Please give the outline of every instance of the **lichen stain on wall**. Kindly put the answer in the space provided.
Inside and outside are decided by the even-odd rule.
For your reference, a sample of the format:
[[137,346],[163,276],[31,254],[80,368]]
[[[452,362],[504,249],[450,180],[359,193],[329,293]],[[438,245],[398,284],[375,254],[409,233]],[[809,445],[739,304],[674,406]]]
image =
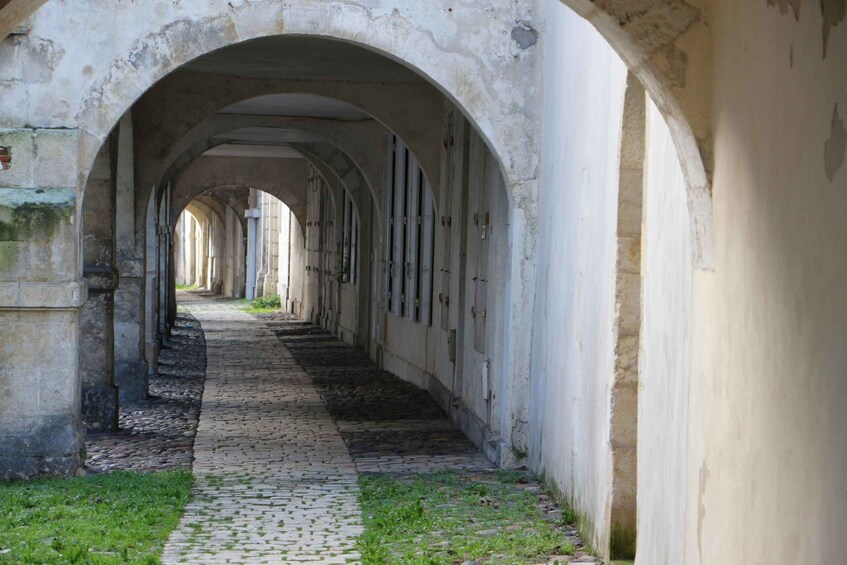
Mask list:
[[60,223],[69,219],[72,209],[52,204],[28,204],[12,210],[8,208],[0,206],[0,241],[48,241]]
[[72,190],[66,189],[37,190],[23,189],[4,189],[0,196],[0,241],[50,241],[59,226],[64,223],[70,223],[75,207],[75,200]]
[[780,13],[784,15],[788,12],[789,6],[793,11],[795,18],[799,21],[800,10],[801,0],[767,0],[768,5],[771,6],[777,5],[779,7]]
[[847,12],[847,0],[820,0],[823,17],[823,56],[825,59],[827,52],[828,42],[832,28],[842,22]]
[[839,115],[838,105],[836,103],[832,118],[830,136],[825,143],[824,149],[825,167],[826,173],[830,181],[833,182],[836,175],[843,165],[845,158],[845,151],[847,151],[847,130],[842,119]]
[[[825,59],[827,55],[828,43],[832,28],[842,22],[847,14],[847,0],[819,0],[823,19],[823,56]],[[800,13],[801,0],[767,0],[768,6],[778,6],[780,11],[783,15],[787,14],[789,6],[792,10],[797,21],[799,21]]]

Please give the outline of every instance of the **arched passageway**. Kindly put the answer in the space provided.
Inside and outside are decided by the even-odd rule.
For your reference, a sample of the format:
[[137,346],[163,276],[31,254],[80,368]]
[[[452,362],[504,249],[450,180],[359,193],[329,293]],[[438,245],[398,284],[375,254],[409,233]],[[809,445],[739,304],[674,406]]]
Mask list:
[[[426,393],[490,460],[503,467],[529,467],[575,509],[583,536],[605,557],[633,557],[640,563],[695,564],[731,561],[836,561],[847,549],[830,525],[845,522],[847,491],[832,469],[842,469],[844,335],[844,151],[844,3],[732,2],[721,0],[552,0],[412,6],[399,0],[381,0],[364,5],[326,1],[112,4],[15,0],[0,7],[0,436],[0,472],[3,476],[70,475],[82,462],[83,436],[117,428],[121,407],[146,399],[151,381],[166,371],[168,348],[183,329],[177,313],[177,284],[201,285],[218,306],[243,297],[281,295],[280,308]],[[242,316],[236,325],[265,346],[269,341]],[[799,521],[809,530],[774,541]]]
[[[554,360],[540,363],[551,347],[554,336],[562,319],[574,324],[565,349],[575,348],[583,336],[611,331],[609,296],[592,295],[571,311],[555,296],[563,282],[578,298],[585,287],[612,288],[611,271],[594,269],[588,284],[575,282],[592,261],[583,248],[572,263],[556,255],[559,222],[548,213],[584,211],[565,227],[568,238],[611,255],[617,170],[611,170],[619,143],[623,63],[587,29],[598,68],[611,69],[614,79],[593,86],[612,100],[604,115],[599,106],[590,127],[603,124],[579,165],[565,159],[559,172],[549,168],[559,157],[557,143],[550,137],[544,151],[539,150],[540,91],[532,88],[510,94],[496,86],[531,76],[540,66],[539,48],[520,35],[537,33],[529,22],[506,28],[508,42],[487,38],[494,47],[485,66],[426,47],[418,54],[371,28],[365,42],[350,18],[328,21],[328,37],[297,33],[297,14],[282,33],[237,7],[225,17],[209,15],[209,35],[161,59],[138,58],[143,51],[180,40],[179,24],[146,34],[104,63],[79,90],[79,169],[81,206],[112,206],[82,220],[93,232],[83,245],[85,263],[114,270],[116,291],[107,287],[85,302],[86,315],[114,332],[89,332],[98,342],[80,344],[86,407],[107,414],[98,430],[114,426],[121,391],[146,391],[147,380],[159,372],[159,357],[177,320],[176,285],[196,285],[220,296],[253,298],[280,294],[283,310],[318,325],[367,354],[383,368],[427,391],[489,459],[507,467],[528,463],[544,473],[597,529],[587,532],[605,553],[615,513],[603,507],[608,485],[595,479],[623,466],[598,462],[613,451],[592,439],[603,431],[590,421],[592,412],[604,412],[625,428],[634,411],[612,410],[602,374],[611,357],[611,339],[595,347],[574,372]],[[560,405],[572,388],[585,390],[582,406],[568,411],[576,434],[560,439],[550,420],[530,416],[548,413],[544,401]],[[555,186],[557,173],[573,188],[575,168],[589,171],[584,200],[574,203],[570,192],[537,193],[540,178]],[[634,489],[633,466],[614,475],[616,492]],[[227,19],[257,27],[222,42]],[[484,16],[501,28],[511,8],[503,5]],[[590,453],[581,467],[561,455],[567,449]],[[87,376],[106,350],[114,355],[95,376]],[[483,73],[476,82],[458,82],[453,73]],[[273,197],[290,209],[286,223]],[[548,300],[561,319],[548,320]],[[633,529],[633,510],[621,523]],[[558,123],[555,109],[548,107],[550,123]],[[537,198],[545,203],[545,214],[537,214]],[[574,107],[591,103],[576,96]],[[555,25],[572,25],[562,15]],[[536,263],[539,247],[546,261]],[[547,379],[564,371],[566,379]]]

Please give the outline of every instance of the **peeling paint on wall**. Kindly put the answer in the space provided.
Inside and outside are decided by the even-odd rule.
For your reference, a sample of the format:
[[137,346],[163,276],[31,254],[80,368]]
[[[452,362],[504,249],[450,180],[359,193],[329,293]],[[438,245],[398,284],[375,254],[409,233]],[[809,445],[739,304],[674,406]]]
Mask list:
[[0,147],[0,170],[7,170],[11,168],[11,156],[8,148],[4,147]]
[[801,0],[767,0],[768,6],[773,6],[777,5],[779,7],[780,13],[784,15],[788,13],[789,6],[793,11],[795,18],[799,21],[800,10]]
[[836,103],[832,118],[830,136],[826,142],[824,147],[825,167],[826,173],[831,183],[843,165],[845,158],[845,151],[847,151],[847,130],[842,119],[839,115],[838,105]]
[[685,86],[686,76],[686,71],[688,64],[688,56],[686,52],[676,48],[674,44],[669,44],[659,52],[660,57],[657,59],[657,63],[667,78],[673,86],[681,88]]
[[847,0],[820,0],[823,18],[823,57],[826,58],[829,38],[832,28],[842,22],[847,12]]
[[669,0],[641,2],[629,2],[617,0],[591,0],[595,6],[617,20],[619,26],[626,31],[639,47],[650,55],[672,42],[702,19],[702,13],[700,9],[683,0]]
[[511,37],[517,44],[520,49],[527,49],[537,43],[538,37],[538,31],[526,23],[518,23],[512,28]]

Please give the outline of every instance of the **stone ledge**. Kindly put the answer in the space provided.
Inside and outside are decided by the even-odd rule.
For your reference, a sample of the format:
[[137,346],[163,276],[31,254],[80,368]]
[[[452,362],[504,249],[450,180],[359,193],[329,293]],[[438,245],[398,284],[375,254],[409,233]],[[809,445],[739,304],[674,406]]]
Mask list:
[[87,288],[85,283],[79,282],[63,282],[59,283],[43,282],[0,282],[0,310],[5,309],[37,308],[44,309],[73,309],[80,308],[87,299]]

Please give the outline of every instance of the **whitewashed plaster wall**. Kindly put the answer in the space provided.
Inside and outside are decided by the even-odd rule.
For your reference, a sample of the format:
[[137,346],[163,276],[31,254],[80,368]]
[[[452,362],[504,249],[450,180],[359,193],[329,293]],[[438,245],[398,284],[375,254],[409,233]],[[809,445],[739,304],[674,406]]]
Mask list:
[[591,545],[600,549],[608,545],[608,510],[611,492],[610,393],[614,370],[613,333],[618,174],[621,124],[627,71],[625,65],[595,29],[557,1],[548,0],[544,52],[544,124],[540,198],[538,267],[531,374],[529,459],[533,468],[539,471],[576,507]]
[[844,2],[743,2],[716,0],[713,9],[714,200],[715,206],[716,259],[714,272],[695,272],[693,289],[692,364],[685,563],[696,565],[718,563],[843,563],[847,554],[847,409],[847,193],[847,170],[845,166],[847,98],[847,28]]
[[644,565],[673,565],[683,563],[685,500],[687,473],[689,371],[690,367],[690,329],[692,262],[689,212],[687,206],[685,180],[667,124],[653,103],[649,102],[642,241],[642,310],[641,343],[639,358],[637,561]]

